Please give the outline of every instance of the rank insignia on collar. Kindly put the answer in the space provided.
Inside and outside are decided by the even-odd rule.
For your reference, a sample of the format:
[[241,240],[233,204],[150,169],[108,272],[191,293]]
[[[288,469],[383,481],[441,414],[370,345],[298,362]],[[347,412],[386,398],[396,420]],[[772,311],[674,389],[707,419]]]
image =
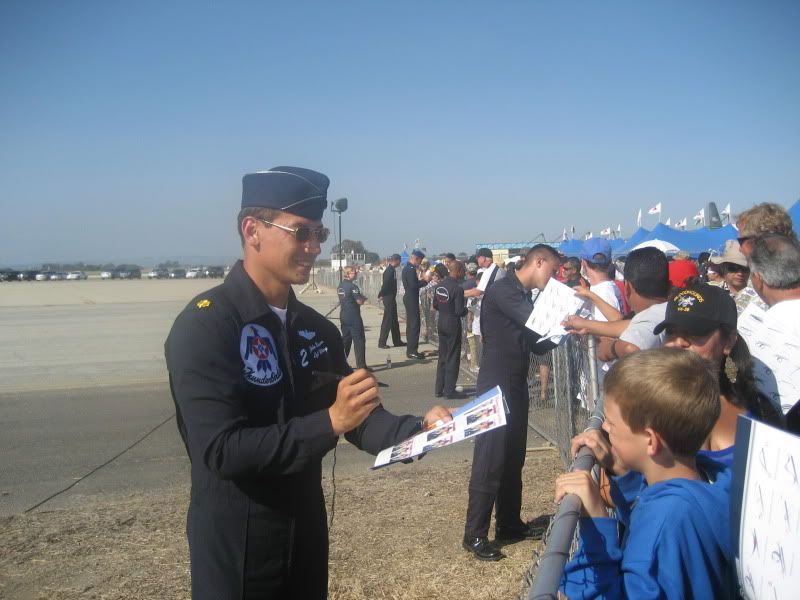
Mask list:
[[210,306],[211,306],[211,301],[208,299],[202,299],[196,303],[197,308],[206,308]]

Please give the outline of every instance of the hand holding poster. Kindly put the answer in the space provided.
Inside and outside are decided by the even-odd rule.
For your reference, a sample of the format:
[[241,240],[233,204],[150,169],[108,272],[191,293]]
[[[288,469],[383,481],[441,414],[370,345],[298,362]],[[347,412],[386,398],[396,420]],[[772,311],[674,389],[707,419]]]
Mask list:
[[396,462],[400,462],[431,451],[495,429],[506,424],[506,412],[505,401],[498,385],[472,401],[464,405],[452,413],[453,420],[438,425],[381,451],[377,456],[372,468],[376,469]]
[[541,336],[540,342],[550,339],[557,344],[567,332],[561,324],[567,316],[577,314],[584,305],[584,300],[576,295],[573,289],[552,277],[542,292],[536,297],[533,309],[525,326]]

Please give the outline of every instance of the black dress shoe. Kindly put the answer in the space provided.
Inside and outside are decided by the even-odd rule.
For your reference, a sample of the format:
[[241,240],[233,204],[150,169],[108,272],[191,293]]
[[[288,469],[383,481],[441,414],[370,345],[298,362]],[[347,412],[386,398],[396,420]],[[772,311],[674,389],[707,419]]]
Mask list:
[[439,398],[443,397],[444,394],[439,392],[437,392],[433,395],[437,398]]
[[401,341],[402,342],[396,343],[395,342],[394,347],[404,347],[408,345],[406,343]]
[[540,527],[536,527],[526,524],[525,526],[519,529],[496,529],[495,542],[506,544],[515,543],[527,539],[541,539],[543,533]]
[[501,559],[504,555],[485,537],[464,537],[462,544],[463,548],[473,553],[478,560],[487,561],[496,561]]
[[454,400],[462,400],[467,398],[468,397],[464,394],[459,392],[452,392],[454,393],[447,394],[447,399]]
[[385,344],[379,344],[378,347],[380,349],[388,349],[391,347]]
[[425,357],[424,355],[418,352],[416,353],[407,353],[407,358],[410,358],[422,360],[426,358]]

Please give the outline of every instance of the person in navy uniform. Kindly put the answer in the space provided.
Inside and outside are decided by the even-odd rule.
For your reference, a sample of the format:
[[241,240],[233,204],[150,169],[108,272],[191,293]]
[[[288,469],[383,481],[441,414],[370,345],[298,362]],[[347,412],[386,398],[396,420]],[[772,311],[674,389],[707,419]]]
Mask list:
[[479,395],[499,385],[509,410],[507,425],[477,437],[475,441],[463,546],[479,560],[498,560],[504,556],[488,538],[492,509],[496,514],[496,542],[509,543],[533,536],[534,532],[521,520],[521,473],[525,458],[529,401],[527,380],[531,351],[540,354],[554,348],[552,341],[538,343],[540,336],[524,326],[533,309],[531,289],[543,290],[560,265],[558,253],[550,245],[539,244],[530,249],[515,271],[494,282],[483,297],[480,323],[484,347],[475,391]]
[[401,259],[400,254],[393,254],[388,260],[386,268],[383,273],[382,278],[382,286],[379,291],[378,296],[383,304],[384,308],[378,343],[378,347],[382,349],[389,349],[387,342],[390,330],[392,337],[392,342],[395,347],[402,347],[407,345],[401,340],[401,334],[399,325],[396,299],[397,291],[396,268],[400,265]]
[[269,171],[245,175],[238,224],[244,252],[222,284],[194,298],[178,316],[166,340],[165,354],[178,428],[191,462],[191,494],[187,518],[187,535],[191,562],[192,596],[195,600],[225,600],[291,598],[326,599],[328,574],[328,535],[325,502],[321,484],[321,460],[336,445],[340,434],[360,448],[373,454],[416,433],[428,421],[451,420],[447,410],[436,406],[423,418],[392,415],[381,406],[376,379],[366,370],[351,371],[346,361],[342,340],[337,328],[320,314],[297,300],[291,285],[305,283],[329,231],[321,225],[329,180],[322,173],[295,167],[277,167]]
[[437,326],[439,342],[437,370],[435,384],[435,397],[445,396],[449,399],[464,399],[463,394],[457,393],[455,389],[458,376],[461,351],[462,331],[461,319],[467,312],[464,291],[460,281],[464,276],[464,266],[462,262],[453,259],[447,269],[443,264],[436,265],[435,269],[440,282],[434,289],[433,308],[438,311],[438,322]]
[[416,269],[426,255],[421,251],[415,248],[409,256],[408,261],[403,268],[401,274],[404,291],[403,301],[406,315],[407,358],[424,359],[424,355],[418,352],[418,348],[421,322],[420,317],[419,291],[425,286],[425,282],[419,279]]
[[360,311],[361,306],[366,300],[355,281],[359,272],[355,267],[349,266],[343,269],[344,278],[337,289],[340,305],[340,324],[345,353],[349,357],[351,346],[354,346],[356,361],[356,368],[367,368],[365,356],[365,330]]

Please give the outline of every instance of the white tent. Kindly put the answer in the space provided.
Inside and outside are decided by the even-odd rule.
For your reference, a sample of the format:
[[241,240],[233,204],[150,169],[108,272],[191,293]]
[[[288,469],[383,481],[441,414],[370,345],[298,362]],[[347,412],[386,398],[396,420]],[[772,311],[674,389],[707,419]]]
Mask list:
[[672,243],[657,239],[645,241],[634,247],[632,250],[637,250],[641,248],[652,247],[656,248],[668,255],[677,253],[681,250]]

